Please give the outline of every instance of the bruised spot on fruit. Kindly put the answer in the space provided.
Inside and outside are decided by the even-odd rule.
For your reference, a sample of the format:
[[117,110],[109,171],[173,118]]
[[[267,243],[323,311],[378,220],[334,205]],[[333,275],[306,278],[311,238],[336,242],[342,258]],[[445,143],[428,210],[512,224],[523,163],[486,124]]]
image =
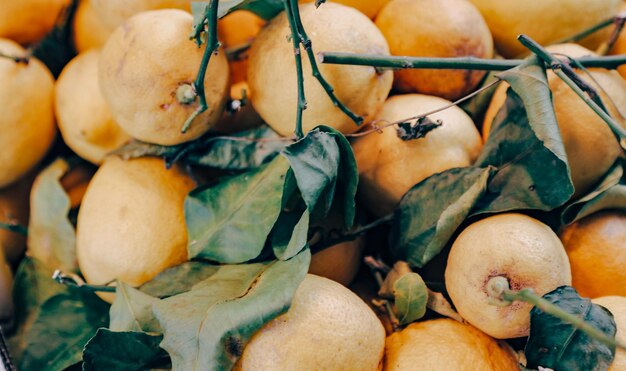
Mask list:
[[239,358],[243,354],[244,346],[243,341],[238,337],[234,336],[230,336],[225,339],[225,346],[227,354],[234,358]]

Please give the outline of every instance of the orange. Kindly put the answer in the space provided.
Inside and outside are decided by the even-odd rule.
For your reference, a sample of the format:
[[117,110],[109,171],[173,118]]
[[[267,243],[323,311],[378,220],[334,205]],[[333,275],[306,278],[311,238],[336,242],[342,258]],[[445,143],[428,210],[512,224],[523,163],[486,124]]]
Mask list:
[[[626,297],[620,296],[607,296],[594,299],[591,301],[595,304],[601,305],[610,311],[613,315],[617,328],[616,339],[623,344],[626,343]],[[607,371],[619,371],[626,370],[626,350],[619,348],[616,351],[615,357],[613,362]]]
[[515,354],[505,342],[496,340],[492,338],[470,325],[460,323],[454,320],[446,318],[413,323],[403,330],[390,335],[386,341],[384,370],[439,370],[443,371],[450,370],[510,371],[519,370],[518,361]]
[[[348,6],[353,7],[357,9],[369,17],[374,19],[380,10],[389,0],[330,0],[326,3],[334,2]],[[304,0],[303,2],[312,2],[316,0]]]
[[601,296],[618,295],[626,297],[626,212],[616,210],[599,212],[586,217],[567,227],[561,233],[561,239],[568,255],[572,269],[573,285],[582,296],[594,298]]
[[81,0],[76,10],[73,21],[72,30],[72,34],[74,45],[79,54],[89,49],[102,47],[114,29],[103,24],[98,14],[93,8],[89,0]]
[[[254,38],[265,24],[264,20],[253,13],[244,10],[240,10],[229,14],[218,21],[218,37],[223,44],[225,49],[237,48],[242,47],[252,42]],[[247,74],[247,65],[248,67],[246,52],[243,52],[238,56],[242,59],[234,60],[229,62],[230,68],[231,83],[237,83],[246,80]]]
[[63,11],[70,4],[70,0],[0,0],[0,38],[9,38],[23,45],[33,44],[44,38],[46,34],[52,30]]
[[[387,40],[392,55],[401,56],[430,57],[464,57],[491,58],[493,54],[493,44],[491,35],[486,23],[476,8],[466,0],[392,0],[380,11],[375,22]],[[414,69],[402,69],[395,72],[394,87],[403,93],[419,93],[438,96],[451,100],[455,100],[473,91],[478,85],[485,74],[485,71]]]

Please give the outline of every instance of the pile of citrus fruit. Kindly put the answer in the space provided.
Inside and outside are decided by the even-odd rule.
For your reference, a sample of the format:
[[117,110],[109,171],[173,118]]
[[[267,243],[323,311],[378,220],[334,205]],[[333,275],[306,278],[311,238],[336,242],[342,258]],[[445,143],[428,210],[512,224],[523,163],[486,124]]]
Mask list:
[[500,1],[496,0],[45,0],[0,0],[0,370],[138,370],[145,369],[206,370],[626,370],[626,66],[626,4],[621,0]]

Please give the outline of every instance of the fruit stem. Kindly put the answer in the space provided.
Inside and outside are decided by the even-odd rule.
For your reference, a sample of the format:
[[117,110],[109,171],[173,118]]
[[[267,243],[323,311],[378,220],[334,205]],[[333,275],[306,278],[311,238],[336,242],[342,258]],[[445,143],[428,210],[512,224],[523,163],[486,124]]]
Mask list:
[[219,0],[210,0],[209,5],[207,5],[203,19],[197,24],[192,37],[200,47],[201,43],[201,36],[204,31],[204,25],[207,24],[207,39],[204,52],[196,79],[192,84],[193,90],[195,94],[199,99],[199,106],[190,116],[185,122],[181,130],[182,133],[186,133],[189,128],[196,117],[208,109],[204,87],[204,83],[206,72],[210,59],[213,54],[217,53],[220,45],[217,36],[217,32],[218,6]]
[[25,226],[17,224],[0,222],[0,229],[3,229],[12,232],[20,234],[24,236],[28,236],[28,230]]
[[87,284],[78,276],[74,274],[66,274],[59,270],[57,270],[52,274],[52,279],[59,283],[64,285],[73,287],[91,292],[116,292],[116,288],[114,286],[98,285],[93,285]]
[[[578,78],[572,79],[576,74],[570,66],[552,55],[543,47],[526,35],[520,35],[518,38],[521,44],[525,46],[547,64],[555,73],[561,79],[599,116],[604,120],[617,138],[622,148],[626,149],[626,130],[621,125],[614,121],[606,111],[597,103],[601,101],[599,96],[594,92],[597,97],[598,102],[592,98],[589,94],[585,94],[581,86],[583,82]],[[589,86],[584,86],[588,92],[594,90]]]
[[27,65],[29,62],[29,57],[21,57],[7,54],[0,52],[0,58],[4,58],[13,60],[16,63],[23,63]]
[[[302,119],[303,111],[307,108],[307,104],[304,91],[304,82],[301,51],[300,46],[300,38],[293,4],[290,0],[284,0],[284,7],[289,23],[292,35],[291,37],[294,49],[294,54],[296,67],[298,98],[297,105],[295,134],[298,139],[302,138],[304,136],[302,126]],[[297,2],[294,8],[298,9]]]
[[623,29],[626,22],[626,14],[621,14],[613,18],[614,28],[608,41],[604,43],[598,48],[597,53],[601,55],[605,55],[611,51],[618,39]]
[[[371,256],[366,256],[364,259],[364,263],[368,266],[373,274],[379,289],[384,285],[384,280],[379,267],[378,261]],[[389,300],[383,299],[383,300],[387,314],[388,315],[394,332],[398,331],[400,323],[396,315],[393,307]]]
[[527,288],[517,291],[511,290],[507,279],[503,277],[497,276],[490,279],[487,284],[487,291],[491,298],[497,300],[510,302],[519,301],[531,304],[545,313],[557,318],[573,326],[586,334],[590,337],[610,347],[618,347],[626,349],[626,345],[620,343],[616,340],[590,324],[582,318],[567,312],[549,301],[538,295],[532,289]]
[[[498,59],[485,59],[470,57],[448,58],[415,57],[403,56],[385,56],[370,54],[361,54],[334,52],[321,52],[317,54],[319,62],[329,64],[339,64],[369,66],[380,68],[403,69],[418,69],[422,68],[437,69],[458,69],[477,70],[504,71],[516,67],[525,61],[521,59],[502,60]],[[576,60],[586,67],[600,67],[610,69],[614,69],[621,65],[626,64],[626,55],[616,55],[618,56],[600,57],[583,57]]]

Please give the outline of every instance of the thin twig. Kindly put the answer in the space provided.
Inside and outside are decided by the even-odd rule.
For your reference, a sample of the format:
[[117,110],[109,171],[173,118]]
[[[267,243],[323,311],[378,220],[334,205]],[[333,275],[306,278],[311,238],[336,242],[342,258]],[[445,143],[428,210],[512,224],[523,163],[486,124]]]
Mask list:
[[57,269],[53,274],[52,279],[59,283],[64,285],[73,287],[91,292],[116,292],[116,288],[114,286],[102,285],[91,285],[86,283],[78,276],[74,274],[67,274]]
[[29,57],[31,56],[17,56],[11,55],[1,52],[0,53],[0,58],[4,58],[12,60],[16,63],[20,63],[27,64],[29,63]]
[[[385,56],[370,54],[361,54],[334,52],[322,52],[318,54],[318,59],[321,63],[332,64],[371,66],[379,68],[402,69],[460,69],[475,70],[504,71],[516,67],[525,61],[521,59],[502,60],[498,59],[485,59],[470,57],[446,58],[415,57],[403,56]],[[626,55],[616,55],[618,56],[600,57],[584,57],[577,59],[584,67],[601,67],[609,69],[614,69],[626,63]]]
[[370,134],[374,132],[380,132],[384,129],[388,127],[401,124],[407,122],[415,120],[419,120],[429,116],[445,110],[462,103],[467,100],[472,98],[478,94],[491,88],[500,83],[501,79],[497,79],[492,82],[479,89],[468,95],[446,105],[431,111],[414,116],[401,120],[396,121],[388,123],[384,125],[376,125],[376,122],[372,123],[373,128],[356,133],[344,135],[347,137],[355,138],[364,136]]
[[[294,50],[294,54],[296,66],[297,86],[298,95],[296,117],[295,134],[297,138],[303,138],[302,118],[303,112],[307,106],[304,90],[304,82],[300,41],[301,39],[299,34],[298,25],[296,18],[299,18],[299,14],[295,13],[293,4],[290,0],[283,0],[285,10],[290,26],[292,37],[291,35]],[[295,9],[299,9],[296,2]]]
[[217,14],[219,0],[210,0],[210,4],[206,7],[203,20],[197,25],[191,38],[195,39],[197,44],[201,46],[202,34],[204,32],[205,24],[207,25],[207,40],[205,49],[196,79],[192,84],[194,94],[199,100],[199,106],[190,116],[183,125],[181,132],[186,133],[193,121],[202,113],[208,109],[204,86],[205,75],[212,55],[218,51],[220,45],[217,36]]
[[553,42],[552,44],[561,44],[565,43],[578,41],[583,39],[602,29],[607,27],[614,23],[614,18],[609,18],[594,25],[578,33]]
[[[366,256],[364,259],[364,263],[369,267],[378,285],[379,289],[383,287],[384,280],[382,276],[381,271],[376,264],[372,264],[377,261],[371,256]],[[389,317],[394,333],[399,329],[400,323],[396,315],[393,307],[389,300],[382,299],[384,303],[386,312]]]
[[604,110],[575,83],[563,70],[571,70],[571,67],[552,55],[540,45],[529,37],[525,35],[521,35],[517,38],[521,43],[538,56],[542,60],[550,66],[558,77],[562,79],[584,102],[606,122],[617,138],[622,148],[626,148],[626,130],[619,124],[612,119],[608,113]]
[[336,95],[332,86],[327,81],[320,72],[312,46],[312,42],[309,38],[302,23],[299,11],[297,0],[288,0],[291,4],[291,8],[293,12],[294,19],[300,37],[300,41],[306,51],[312,71],[312,74],[322,86],[331,100],[334,106],[338,107],[342,112],[358,125],[360,125],[363,121],[363,117],[359,116],[350,110]]
[[622,13],[614,17],[614,28],[608,41],[604,43],[598,48],[597,53],[601,55],[605,55],[605,54],[609,53],[614,46],[618,39],[623,29],[626,22],[626,13]]
[[380,226],[391,222],[393,218],[393,214],[389,214],[374,221],[368,224],[355,229],[335,238],[332,238],[321,242],[311,247],[311,249],[317,252],[333,246],[343,242],[352,241],[356,239],[370,230],[374,229]]

